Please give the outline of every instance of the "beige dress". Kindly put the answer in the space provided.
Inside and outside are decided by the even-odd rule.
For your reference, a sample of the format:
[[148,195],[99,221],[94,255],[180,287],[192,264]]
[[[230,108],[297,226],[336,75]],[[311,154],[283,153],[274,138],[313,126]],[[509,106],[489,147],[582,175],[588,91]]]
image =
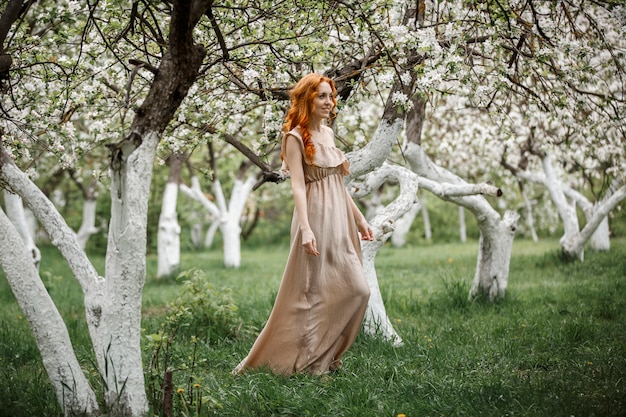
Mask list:
[[[301,234],[296,210],[292,219],[290,252],[273,309],[266,324],[249,353],[232,372],[238,373],[250,368],[267,368],[277,374],[287,375],[302,372],[322,374],[342,366],[341,358],[348,348],[352,345],[360,330],[369,298],[369,287],[363,272],[359,237],[348,194],[343,182],[343,175],[348,174],[348,163],[342,152],[334,146],[324,146],[312,139],[316,149],[314,164],[304,161],[304,169],[309,222],[316,239],[319,257],[306,254],[301,243]],[[304,149],[298,129],[289,133],[298,138],[304,155]]]

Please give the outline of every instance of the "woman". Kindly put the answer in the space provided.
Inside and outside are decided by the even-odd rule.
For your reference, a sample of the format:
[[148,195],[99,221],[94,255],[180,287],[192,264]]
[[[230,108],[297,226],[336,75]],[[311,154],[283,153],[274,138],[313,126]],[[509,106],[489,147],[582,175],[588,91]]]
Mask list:
[[235,374],[250,368],[267,368],[276,374],[288,375],[300,372],[323,374],[342,367],[341,358],[354,341],[360,330],[369,297],[369,287],[363,273],[358,230],[363,240],[374,240],[373,232],[343,185],[343,176],[349,173],[349,164],[344,155],[335,145],[333,130],[324,123],[335,115],[336,91],[333,80],[318,74],[309,74],[301,79],[291,91],[291,105],[283,126],[282,157],[285,169],[289,170],[295,206],[291,228],[291,245],[287,263],[274,306],[267,323],[247,356],[234,370]]

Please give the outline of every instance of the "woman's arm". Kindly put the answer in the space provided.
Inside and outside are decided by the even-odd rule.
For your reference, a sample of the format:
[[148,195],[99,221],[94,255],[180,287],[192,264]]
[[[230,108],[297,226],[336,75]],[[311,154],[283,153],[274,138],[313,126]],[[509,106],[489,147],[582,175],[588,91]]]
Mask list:
[[347,190],[345,188],[346,198],[349,200],[352,212],[360,232],[362,240],[367,240],[369,241],[374,240],[374,235],[372,230],[364,216],[359,209]]
[[302,147],[296,142],[300,139],[288,134],[285,144],[286,149],[285,158],[291,174],[291,187],[296,209],[300,223],[300,227],[302,235],[302,243],[306,252],[315,256],[319,255],[316,245],[316,240],[309,223],[306,195],[306,189],[304,177]]

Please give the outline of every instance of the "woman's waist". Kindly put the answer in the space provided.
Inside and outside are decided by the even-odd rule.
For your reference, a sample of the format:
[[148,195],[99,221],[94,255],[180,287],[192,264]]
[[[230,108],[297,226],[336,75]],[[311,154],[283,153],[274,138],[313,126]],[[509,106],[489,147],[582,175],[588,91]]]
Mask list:
[[343,172],[341,166],[326,168],[322,167],[310,166],[306,166],[304,170],[304,175],[305,183],[309,183],[322,180],[329,177],[338,175],[343,177]]

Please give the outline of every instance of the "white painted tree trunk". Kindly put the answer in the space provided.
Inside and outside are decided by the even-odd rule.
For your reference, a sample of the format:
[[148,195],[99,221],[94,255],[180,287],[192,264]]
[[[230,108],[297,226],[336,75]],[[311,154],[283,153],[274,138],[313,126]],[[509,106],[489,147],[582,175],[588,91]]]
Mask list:
[[254,185],[256,183],[256,179],[253,175],[249,175],[246,180],[235,179],[227,211],[228,215],[227,221],[223,224],[222,232],[224,239],[224,260],[225,266],[229,267],[238,268],[241,263],[241,230],[240,223],[246,203]]
[[[564,253],[570,256],[573,256],[584,253],[583,250],[586,243],[612,210],[622,201],[626,198],[626,186],[623,186],[615,191],[610,197],[605,199],[597,205],[592,216],[587,221],[583,229],[578,234],[570,236],[566,239],[565,236],[561,239],[561,243]],[[583,260],[583,256],[579,256],[579,260]]]
[[24,244],[23,239],[5,214],[0,208],[0,233],[3,237],[0,241],[0,262],[14,294],[31,327],[45,367],[59,403],[65,416],[82,415],[93,416],[98,409],[96,397],[86,378],[74,353],[69,336],[63,320],[46,290],[32,261],[31,250]]
[[526,210],[526,223],[532,238],[534,242],[538,242],[538,238],[534,224],[533,206],[531,201],[528,197],[526,192],[522,187],[521,193],[524,203]]
[[95,199],[86,199],[83,203],[82,216],[82,220],[81,225],[77,233],[77,236],[79,244],[82,249],[86,249],[85,248],[90,237],[94,234],[98,232],[98,228],[95,226],[96,218],[96,213],[97,203]]
[[25,214],[25,210],[22,199],[19,195],[6,190],[3,191],[6,214],[11,221],[21,237],[25,245],[34,265],[38,270],[41,259],[41,255],[40,251],[36,245]]
[[169,181],[166,185],[163,195],[157,237],[157,246],[158,258],[157,277],[161,278],[169,276],[177,272],[180,264],[180,234],[181,230],[177,218],[177,211],[176,211],[178,192],[178,183]]
[[[592,250],[597,251],[610,251],[610,235],[609,222],[609,218],[607,215],[600,223],[598,227],[590,239],[590,243]],[[597,207],[594,211],[597,211]]]
[[[401,339],[394,330],[387,316],[378,283],[374,262],[377,253],[394,229],[387,223],[400,217],[416,203],[417,184],[415,184],[415,190],[410,197],[410,203],[401,201],[407,198],[402,192],[403,185],[401,181],[401,196],[380,212],[370,221],[377,239],[373,242],[363,241],[363,265],[371,292],[365,319],[365,330],[371,334],[381,334],[385,340],[388,340],[395,344],[402,344]],[[393,105],[390,93],[382,119],[371,141],[363,149],[346,154],[350,164],[350,175],[345,178],[346,184],[350,184],[354,179],[370,173],[383,165],[404,125],[405,114]],[[379,186],[370,185],[367,192],[359,195],[371,193],[378,189],[385,181],[379,182],[376,178],[382,179],[391,174],[379,173],[372,176],[372,181]],[[401,84],[397,82],[391,90],[397,90]],[[392,172],[387,167],[385,171]],[[357,190],[352,185],[351,190]],[[350,193],[356,195],[354,191]]]
[[420,205],[417,199],[418,180],[417,176],[405,168],[384,164],[381,168],[367,175],[363,181],[352,181],[349,187],[351,194],[357,197],[364,196],[378,189],[381,185],[390,180],[400,183],[400,193],[396,199],[378,212],[374,218],[368,221],[374,232],[375,240],[371,241],[362,241],[363,264],[365,275],[370,287],[370,297],[364,323],[364,328],[367,333],[376,336],[380,335],[383,339],[391,342],[397,346],[402,344],[402,340],[395,330],[387,315],[382,296],[379,286],[375,266],[375,259],[379,250],[392,234],[394,222],[413,208]]
[[462,206],[458,206],[459,231],[459,235],[461,243],[466,243],[467,239],[467,232],[464,208]]
[[488,296],[489,300],[503,299],[508,285],[509,268],[513,242],[519,216],[517,212],[507,211],[502,219],[496,211],[485,213],[487,214],[478,219],[481,232],[479,243],[479,252],[474,280],[470,293],[470,299],[483,295]]
[[213,244],[214,239],[218,229],[219,229],[220,224],[218,220],[214,220],[209,226],[205,235],[204,243],[204,247],[207,248],[211,248]]
[[[523,179],[544,185],[547,189],[563,223],[565,232],[560,242],[564,254],[584,261],[584,246],[591,239],[591,245],[595,249],[597,244],[598,250],[608,250],[610,246],[608,222],[607,218],[611,210],[615,208],[620,202],[626,198],[624,194],[623,178],[616,179],[605,197],[594,205],[586,197],[559,181],[552,166],[550,155],[546,153],[542,159],[543,175],[526,171],[518,172],[518,176]],[[580,207],[585,215],[586,221],[584,228],[580,231],[576,209],[576,204]],[[566,198],[570,198],[572,203],[568,202]]]
[[[76,359],[64,324],[41,282],[36,270],[28,269],[27,264],[33,268],[31,254],[25,249],[21,249],[15,242],[16,233],[5,225],[0,227],[7,238],[0,242],[13,248],[1,248],[0,259],[12,289],[32,328],[45,365],[58,397],[66,415],[98,414],[98,406],[95,400],[95,395],[84,378]],[[66,223],[54,205],[28,177],[7,158],[0,154],[0,179],[23,198],[47,232],[52,244],[58,247],[81,286],[85,295],[85,305],[88,327],[93,340],[106,329],[101,320],[104,281],[97,273],[79,244],[75,233]],[[101,373],[105,345],[94,343],[94,349]],[[67,391],[68,386],[76,386],[72,393]],[[52,337],[47,331],[52,332]]]
[[231,268],[238,268],[241,263],[241,228],[238,219],[235,219],[229,216],[230,217],[225,218],[221,225],[220,229],[222,233],[223,240],[224,260],[224,266]]
[[[146,412],[148,408],[144,382],[141,349],[141,308],[142,292],[146,277],[146,252],[148,201],[152,172],[156,151],[160,138],[160,133],[148,131],[141,135],[142,141],[138,147],[125,154],[121,149],[118,154],[113,156],[111,179],[111,220],[109,228],[106,261],[106,297],[103,303],[102,318],[107,327],[106,334],[98,335],[105,337],[93,342],[103,349],[105,365],[103,377],[106,383],[105,398],[107,404],[122,406],[124,415],[139,416]],[[116,412],[121,414],[122,410],[117,409]]]
[[[574,241],[579,233],[579,225],[576,210],[576,205],[568,202],[563,188],[554,171],[551,160],[550,155],[546,152],[542,158],[542,165],[545,176],[544,184],[548,190],[552,200],[556,207],[564,227],[564,234],[560,241],[562,247],[565,251],[565,242]],[[574,256],[581,260],[584,260],[584,248],[580,246],[578,251],[568,255]]]
[[406,237],[418,213],[421,209],[421,204],[416,204],[412,207],[401,217],[395,222],[394,229],[391,236],[391,242],[394,247],[403,247],[406,243]]
[[357,151],[351,152],[346,155],[350,162],[350,167],[351,173],[346,179],[348,182],[355,178],[373,171],[384,163],[404,125],[404,119],[400,117],[389,121],[385,120],[381,121],[371,141],[363,148]]
[[[223,237],[224,265],[227,267],[236,268],[240,267],[241,261],[241,233],[240,220],[247,200],[256,181],[255,177],[251,175],[245,181],[237,178],[234,182],[230,200],[227,205],[225,196],[219,180],[213,181],[213,192],[216,202],[214,203],[207,198],[202,192],[197,177],[192,177],[191,182],[191,188],[181,184],[180,188],[183,193],[193,199],[201,203],[204,208],[214,217],[218,219],[219,227]],[[212,243],[213,238],[214,224],[212,224],[207,235]]]
[[434,164],[423,151],[420,145],[412,142],[406,142],[403,153],[412,170],[420,176],[420,186],[443,199],[465,207],[473,213],[477,220],[480,231],[479,250],[476,272],[473,285],[469,295],[471,298],[481,295],[488,296],[490,300],[504,297],[508,281],[509,268],[513,239],[519,217],[518,213],[506,212],[503,219],[482,196],[472,194],[485,194],[500,195],[500,191],[490,183],[474,184],[469,184],[450,172]]
[[190,237],[192,245],[195,249],[199,249],[201,247],[202,237],[203,228],[201,222],[197,222],[192,224],[190,231]]

